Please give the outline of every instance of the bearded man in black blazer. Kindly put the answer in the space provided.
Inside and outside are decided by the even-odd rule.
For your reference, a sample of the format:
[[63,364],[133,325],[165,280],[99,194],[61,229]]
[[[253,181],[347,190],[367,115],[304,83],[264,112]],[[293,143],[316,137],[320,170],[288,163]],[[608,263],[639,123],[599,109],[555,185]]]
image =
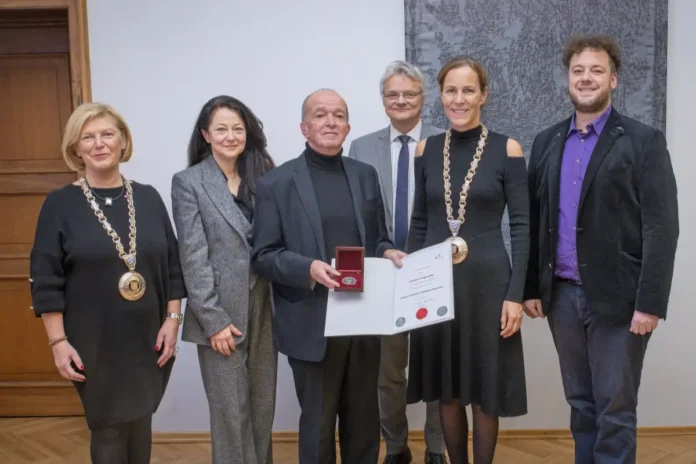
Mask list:
[[335,246],[365,247],[365,257],[382,257],[390,259],[399,267],[404,253],[395,249],[388,236],[380,186],[376,170],[368,164],[343,156],[342,145],[350,129],[346,103],[335,91],[323,89],[311,94],[303,103],[301,130],[307,141],[304,153],[276,168],[258,181],[252,239],[252,268],[272,283],[274,304],[274,336],[279,351],[288,357],[301,410],[299,429],[299,464],[321,464],[335,462],[335,424],[338,416],[341,456],[341,462],[376,464],[380,445],[379,411],[377,391],[380,360],[380,338],[375,336],[334,337],[327,339],[324,335],[328,291],[338,286],[339,274],[330,264],[335,255]]
[[611,92],[616,86],[621,59],[618,45],[610,37],[579,37],[570,41],[564,53],[564,66],[568,68],[569,96],[576,110],[571,117],[541,132],[534,140],[528,169],[532,242],[524,308],[530,317],[547,317],[559,358],[565,396],[571,408],[570,426],[575,442],[575,463],[635,463],[638,392],[647,343],[660,320],[666,317],[679,231],[676,182],[665,138],[660,131],[621,114],[611,105]]

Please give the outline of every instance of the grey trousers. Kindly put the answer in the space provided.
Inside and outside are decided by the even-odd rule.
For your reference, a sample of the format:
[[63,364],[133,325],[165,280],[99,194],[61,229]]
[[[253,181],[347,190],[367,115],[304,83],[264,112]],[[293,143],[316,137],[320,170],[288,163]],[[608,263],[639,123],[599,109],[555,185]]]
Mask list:
[[[406,397],[407,381],[406,372],[409,346],[408,335],[404,333],[381,337],[381,351],[378,384],[378,390],[381,432],[386,444],[386,454],[398,454],[406,450],[409,427],[406,412]],[[439,401],[426,402],[426,417],[424,428],[426,447],[429,452],[437,454],[444,454],[445,449],[439,414]]]
[[272,428],[275,409],[277,366],[277,353],[273,341],[271,321],[272,317],[268,284],[260,278],[251,293],[248,333],[246,338],[229,357],[216,352],[209,346],[198,345],[198,353],[203,382],[209,405],[211,426],[212,464],[272,464]]

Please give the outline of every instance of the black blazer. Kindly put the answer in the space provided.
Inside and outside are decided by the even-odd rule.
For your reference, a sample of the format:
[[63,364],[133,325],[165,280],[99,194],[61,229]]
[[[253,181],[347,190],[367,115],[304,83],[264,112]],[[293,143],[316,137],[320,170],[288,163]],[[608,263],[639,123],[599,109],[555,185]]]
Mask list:
[[[268,173],[258,181],[252,239],[252,269],[272,283],[274,303],[274,332],[278,350],[289,357],[307,361],[319,361],[323,359],[326,347],[324,334],[328,289],[319,284],[311,288],[310,268],[314,259],[327,262],[320,214],[308,166],[304,154],[287,162]],[[381,193],[376,169],[365,163],[343,156],[343,162],[352,198],[362,245],[365,249],[365,257],[381,257],[386,250],[394,247],[387,234]]]
[[[613,108],[591,156],[583,183],[578,211],[576,236],[579,271],[588,302],[594,312],[620,323],[629,322],[635,310],[666,318],[679,231],[676,181],[664,135],[658,130],[622,115]],[[528,172],[530,204],[531,244],[525,299],[542,299],[542,309],[546,312],[550,309],[553,287],[559,210],[560,166],[570,122],[570,117],[538,134],[533,143]]]

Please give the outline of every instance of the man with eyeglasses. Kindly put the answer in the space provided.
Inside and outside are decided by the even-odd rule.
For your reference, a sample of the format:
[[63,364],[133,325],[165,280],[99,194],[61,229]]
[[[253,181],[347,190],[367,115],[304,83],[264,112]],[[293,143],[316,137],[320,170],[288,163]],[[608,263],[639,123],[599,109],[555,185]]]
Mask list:
[[[414,177],[414,156],[417,143],[425,138],[444,131],[421,122],[421,114],[424,102],[425,79],[418,68],[406,62],[398,60],[389,64],[380,82],[380,88],[385,111],[390,120],[389,126],[354,140],[351,144],[348,157],[373,165],[377,171],[381,188],[389,237],[399,250],[404,250],[409,227],[415,188]],[[382,337],[378,392],[379,400],[381,431],[386,444],[387,454],[383,464],[409,464],[413,457],[407,444],[408,424],[406,413],[406,369],[408,361],[408,333]],[[426,418],[424,430],[426,446],[425,464],[445,463],[444,444],[437,402],[426,403]]]

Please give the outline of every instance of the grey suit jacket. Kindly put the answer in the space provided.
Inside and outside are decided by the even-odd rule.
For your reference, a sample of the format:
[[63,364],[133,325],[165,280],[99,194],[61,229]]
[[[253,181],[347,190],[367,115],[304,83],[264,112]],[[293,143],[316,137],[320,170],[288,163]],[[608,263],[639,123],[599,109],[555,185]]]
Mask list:
[[[385,215],[386,225],[390,240],[393,240],[393,227],[392,223],[393,213],[393,195],[391,143],[389,139],[390,129],[388,125],[386,128],[367,134],[356,139],[352,142],[349,150],[348,157],[364,162],[373,166],[377,171],[381,188],[383,202],[385,206]],[[440,134],[445,131],[430,125],[423,124],[421,131],[421,140],[434,135]]]
[[[252,268],[272,284],[274,305],[274,332],[278,350],[289,357],[306,361],[320,361],[325,357],[326,339],[324,335],[328,289],[320,284],[311,285],[310,268],[314,260],[328,261],[326,256],[322,222],[309,169],[304,154],[297,158],[287,162],[262,177],[257,184],[255,215],[252,238],[253,250]],[[342,158],[353,202],[359,234],[365,250],[365,257],[382,257],[384,251],[393,247],[385,227],[384,210],[376,171],[371,166],[353,159]]]
[[242,337],[235,337],[235,343],[241,343],[245,339],[248,327],[249,293],[255,282],[255,276],[250,270],[250,249],[249,240],[252,226],[236,205],[228,189],[224,175],[213,157],[209,156],[202,162],[174,175],[171,190],[173,214],[178,236],[181,265],[188,295],[182,333],[183,340],[202,345],[210,345],[210,337],[231,323],[242,332]]

